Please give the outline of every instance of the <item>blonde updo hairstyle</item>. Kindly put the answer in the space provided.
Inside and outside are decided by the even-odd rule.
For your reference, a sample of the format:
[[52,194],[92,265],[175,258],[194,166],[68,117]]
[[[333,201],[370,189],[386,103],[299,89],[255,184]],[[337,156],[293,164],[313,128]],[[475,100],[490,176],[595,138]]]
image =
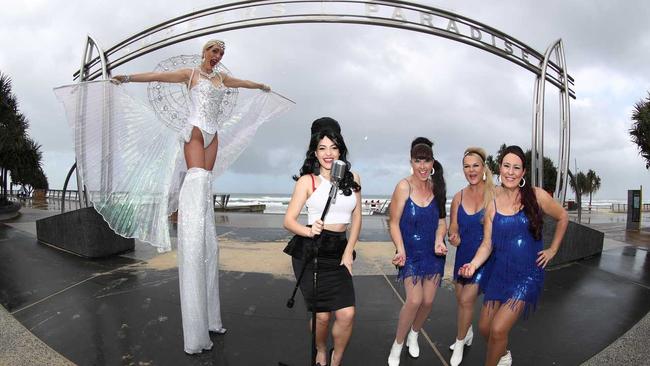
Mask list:
[[483,164],[484,168],[484,177],[485,175],[484,184],[483,207],[486,208],[490,205],[494,198],[494,191],[495,187],[494,185],[492,173],[486,162],[487,155],[484,149],[479,147],[468,147],[465,151],[463,157],[463,162],[465,157],[470,155],[475,156],[479,158]]
[[216,46],[224,51],[225,51],[225,42],[221,40],[219,40],[213,39],[215,40],[210,40],[205,43],[202,49],[202,53],[201,56],[205,58],[205,53],[206,51],[211,49]]

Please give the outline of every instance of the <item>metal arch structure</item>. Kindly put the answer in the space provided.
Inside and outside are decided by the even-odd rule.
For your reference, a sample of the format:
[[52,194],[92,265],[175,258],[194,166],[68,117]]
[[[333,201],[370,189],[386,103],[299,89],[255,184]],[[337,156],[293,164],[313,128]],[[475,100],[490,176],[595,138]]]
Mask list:
[[[85,44],[79,71],[75,74],[80,76],[79,81],[89,80],[90,64],[98,65],[99,71],[102,78],[107,79],[110,77],[106,56],[106,52],[102,49],[94,38],[88,35]],[[87,207],[90,205],[88,197],[85,191],[82,179],[77,168],[77,161],[75,160],[67,175],[63,189],[63,193],[61,200],[61,213],[65,213],[65,193],[72,173],[76,171],[76,176],[78,195],[79,199],[78,204],[79,207]],[[83,126],[82,129],[75,130],[75,140],[84,135]],[[97,51],[98,56],[93,57],[93,51]],[[83,109],[77,112],[83,115]],[[81,98],[85,98],[82,94]]]
[[554,198],[560,202],[565,202],[568,179],[569,163],[570,137],[570,96],[566,91],[568,88],[568,80],[566,68],[566,60],[564,50],[563,40],[559,39],[548,47],[545,53],[541,68],[541,72],[536,78],[535,84],[534,99],[535,103],[534,110],[532,134],[531,155],[531,183],[537,186],[543,186],[543,173],[544,115],[545,76],[547,72],[551,56],[555,55],[556,60],[563,71],[562,79],[564,83],[564,88],[559,88],[559,109],[560,117],[558,165],[559,170],[556,179]]
[[[540,186],[542,182],[544,119],[544,89],[547,82],[556,87],[560,93],[561,126],[560,131],[559,165],[562,173],[557,176],[555,198],[564,199],[566,191],[566,176],[569,160],[570,98],[575,98],[574,81],[567,71],[562,41],[558,40],[543,54],[515,38],[490,26],[453,12],[430,6],[407,1],[395,0],[246,0],[227,3],[188,13],[148,28],[119,42],[104,52],[90,36],[87,41],[84,61],[79,71],[73,75],[73,80],[84,81],[110,77],[111,70],[154,51],[188,40],[212,34],[241,29],[277,25],[315,23],[353,24],[388,27],[418,32],[445,38],[484,50],[511,62],[535,74],[535,102],[532,135],[532,147],[531,176],[535,185]],[[99,56],[91,58],[92,48],[97,49]],[[555,51],[557,61],[553,62],[550,56]]]

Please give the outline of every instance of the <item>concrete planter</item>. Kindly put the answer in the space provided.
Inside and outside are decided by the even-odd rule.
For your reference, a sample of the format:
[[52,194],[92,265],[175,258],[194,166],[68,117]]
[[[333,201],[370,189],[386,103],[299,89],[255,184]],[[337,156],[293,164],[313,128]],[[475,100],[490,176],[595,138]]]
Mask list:
[[91,258],[100,258],[120,253],[134,249],[134,239],[128,239],[120,236],[113,232],[101,216],[92,206],[41,219],[36,221],[37,237],[39,241],[81,256]]
[[[588,227],[584,225],[570,221],[567,230],[557,254],[549,264],[549,266],[555,266],[571,262],[596,255],[602,253],[604,238],[604,233]],[[543,233],[544,249],[550,247],[557,221],[545,215],[544,222]]]
[[11,219],[20,215],[20,211],[19,213],[21,207],[20,203],[16,202],[9,202],[9,204],[5,206],[0,206],[0,221],[7,220]]

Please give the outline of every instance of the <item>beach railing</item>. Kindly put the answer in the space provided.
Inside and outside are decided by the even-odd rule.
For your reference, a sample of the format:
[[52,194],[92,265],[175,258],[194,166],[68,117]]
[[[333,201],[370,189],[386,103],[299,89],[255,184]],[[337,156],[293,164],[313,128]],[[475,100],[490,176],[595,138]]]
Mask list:
[[214,194],[213,197],[213,207],[225,209],[227,206],[230,199],[230,194]]
[[[627,207],[628,205],[624,203],[612,203],[611,206],[611,211],[617,213],[623,213],[627,212]],[[650,212],[650,203],[643,203],[641,209],[642,212]]]

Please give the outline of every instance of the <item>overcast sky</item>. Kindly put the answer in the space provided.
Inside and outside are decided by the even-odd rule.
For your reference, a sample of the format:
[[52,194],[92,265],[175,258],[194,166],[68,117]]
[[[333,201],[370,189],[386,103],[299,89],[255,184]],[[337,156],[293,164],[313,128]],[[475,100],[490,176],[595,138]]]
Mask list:
[[[152,70],[158,62],[173,55],[199,53],[203,43],[212,37],[226,40],[228,49],[223,61],[237,77],[264,82],[298,103],[291,111],[261,127],[252,145],[220,180],[219,192],[289,193],[294,186],[290,176],[298,171],[307,146],[311,120],[328,115],[340,121],[353,167],[361,176],[365,194],[390,194],[398,180],[408,174],[408,147],[415,136],[426,136],[435,141],[434,155],[445,167],[450,195],[465,185],[460,162],[466,146],[481,146],[493,154],[503,142],[530,148],[534,74],[490,53],[440,37],[390,28],[337,24],[301,24],[244,29],[192,40],[155,52],[116,69],[114,75]],[[618,1],[528,1],[436,0],[421,3],[453,11],[503,31],[541,52],[559,37],[564,41],[569,72],[575,79],[576,100],[572,100],[571,169],[594,169],[602,179],[602,187],[596,198],[625,198],[627,189],[650,186],[650,175],[629,136],[633,104],[647,96],[650,89],[650,30],[647,19],[650,3],[644,0]],[[92,35],[105,49],[153,24],[219,3],[214,1],[171,2],[114,0],[110,2],[29,0],[24,2],[0,0],[0,71],[10,76],[22,111],[30,121],[29,135],[44,147],[44,167],[52,188],[60,189],[74,159],[73,144],[62,106],[56,101],[51,89],[72,82],[72,73],[79,68],[86,34]],[[557,163],[558,100],[556,88],[547,84],[545,153]]]

